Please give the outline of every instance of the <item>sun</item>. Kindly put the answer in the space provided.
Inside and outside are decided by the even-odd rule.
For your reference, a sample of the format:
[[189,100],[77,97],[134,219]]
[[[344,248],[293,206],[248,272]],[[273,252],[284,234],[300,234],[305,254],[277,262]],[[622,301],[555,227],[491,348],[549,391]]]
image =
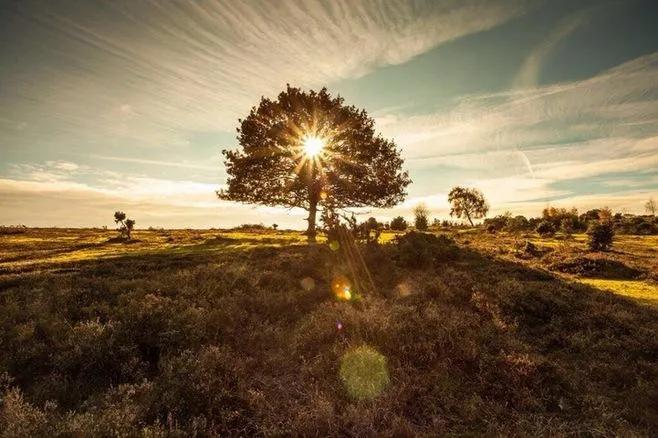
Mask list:
[[308,135],[303,138],[303,144],[304,154],[308,157],[315,157],[319,155],[323,150],[325,145],[325,141],[321,138],[314,136],[308,136]]

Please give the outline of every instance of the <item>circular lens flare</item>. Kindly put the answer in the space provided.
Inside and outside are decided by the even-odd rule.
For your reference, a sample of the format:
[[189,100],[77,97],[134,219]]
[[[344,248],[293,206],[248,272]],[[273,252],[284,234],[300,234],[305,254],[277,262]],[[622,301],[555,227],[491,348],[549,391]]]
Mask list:
[[324,140],[318,137],[314,136],[305,136],[303,139],[303,146],[305,155],[309,157],[316,157],[321,153],[324,148],[325,144]]

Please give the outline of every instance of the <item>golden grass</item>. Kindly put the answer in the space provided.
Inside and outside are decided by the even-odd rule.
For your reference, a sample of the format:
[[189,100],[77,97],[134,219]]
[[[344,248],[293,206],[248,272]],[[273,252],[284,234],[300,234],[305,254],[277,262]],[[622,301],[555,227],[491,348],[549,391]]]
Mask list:
[[620,280],[600,279],[584,278],[578,280],[583,283],[587,284],[596,288],[606,290],[619,295],[631,298],[639,302],[653,306],[658,307],[658,286],[644,281],[636,280]]

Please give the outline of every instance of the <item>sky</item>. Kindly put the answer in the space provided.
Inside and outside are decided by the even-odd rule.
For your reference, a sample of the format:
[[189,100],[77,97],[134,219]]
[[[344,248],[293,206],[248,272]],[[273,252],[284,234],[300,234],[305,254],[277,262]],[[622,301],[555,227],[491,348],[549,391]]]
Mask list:
[[396,141],[412,180],[405,203],[388,210],[364,209],[357,213],[386,220],[398,215],[410,217],[413,206],[424,201],[435,218],[448,218],[447,192],[456,185],[480,188],[491,204],[491,215],[509,212],[537,216],[546,205],[587,209],[606,206],[620,212],[643,213],[643,204],[658,193],[658,3],[653,0],[593,1],[530,0],[364,1],[352,0],[264,1],[0,1],[0,224],[62,227],[113,226],[113,211],[123,210],[142,227],[198,228],[234,226],[245,222],[303,229],[305,212],[218,201],[214,192],[227,182],[220,150],[237,148],[237,124],[263,96],[274,97],[289,84],[309,89],[326,88],[369,112],[381,134]]

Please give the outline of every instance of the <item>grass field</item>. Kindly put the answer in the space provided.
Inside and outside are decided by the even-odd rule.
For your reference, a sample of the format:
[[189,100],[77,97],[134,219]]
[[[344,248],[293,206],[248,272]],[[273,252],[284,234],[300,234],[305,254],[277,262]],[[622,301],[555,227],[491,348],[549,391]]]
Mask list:
[[613,251],[599,254],[587,252],[583,235],[568,239],[474,232],[450,232],[459,246],[455,256],[418,270],[403,266],[393,234],[383,235],[384,245],[360,248],[374,284],[372,290],[359,287],[340,251],[333,251],[325,244],[308,246],[299,232],[195,230],[136,231],[133,243],[112,243],[113,230],[28,229],[24,234],[0,235],[0,392],[0,435],[9,436],[76,434],[100,436],[253,435],[563,435],[568,434],[650,436],[658,427],[658,346],[657,237],[618,236]]

